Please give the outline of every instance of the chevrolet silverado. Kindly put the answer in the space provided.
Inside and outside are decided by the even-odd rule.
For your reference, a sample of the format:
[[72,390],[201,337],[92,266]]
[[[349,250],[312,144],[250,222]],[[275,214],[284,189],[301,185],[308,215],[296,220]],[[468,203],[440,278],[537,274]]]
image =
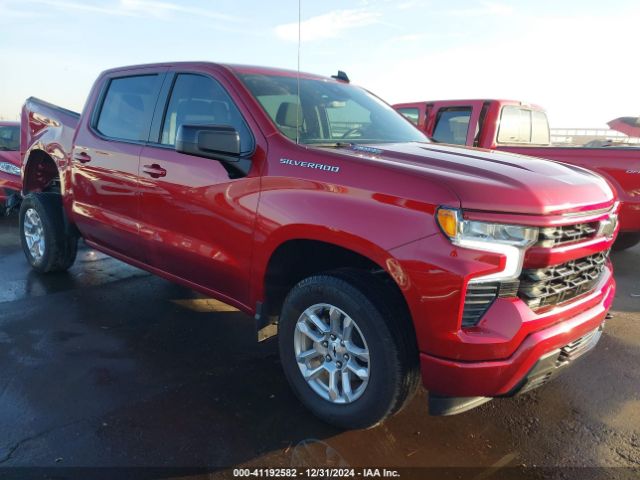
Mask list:
[[617,232],[617,198],[603,178],[576,166],[508,154],[432,143],[385,102],[349,82],[343,72],[332,78],[269,68],[194,62],[135,66],[108,70],[99,76],[80,115],[33,98],[27,100],[22,111],[23,199],[20,211],[20,235],[27,261],[41,273],[67,270],[74,262],[79,237],[93,248],[232,305],[254,317],[258,331],[277,334],[282,367],[294,393],[319,418],[345,428],[373,426],[403,407],[421,382],[429,392],[429,411],[434,414],[456,414],[496,397],[512,396],[540,386],[597,344],[616,289],[608,254]]

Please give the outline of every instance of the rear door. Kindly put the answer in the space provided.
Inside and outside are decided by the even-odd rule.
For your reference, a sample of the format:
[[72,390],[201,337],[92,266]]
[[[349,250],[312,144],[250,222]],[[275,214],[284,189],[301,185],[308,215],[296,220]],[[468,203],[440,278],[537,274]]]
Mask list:
[[143,68],[119,72],[105,78],[93,111],[79,128],[72,156],[73,211],[75,220],[84,237],[113,252],[138,260],[145,261],[139,234],[139,156],[149,136],[151,122],[164,76],[164,71]]
[[223,80],[206,71],[179,71],[168,74],[167,102],[153,121],[157,128],[151,142],[141,152],[141,172],[140,195],[142,224],[141,232],[150,265],[171,275],[216,292],[218,296],[246,302],[248,297],[247,273],[250,269],[254,227],[260,184],[256,163],[252,165],[250,172],[246,175],[219,161],[175,152],[176,133],[181,125],[231,125],[240,133],[242,151],[253,161],[257,144],[263,144],[259,151],[266,152],[266,147],[256,128],[249,129],[249,118],[244,117]]

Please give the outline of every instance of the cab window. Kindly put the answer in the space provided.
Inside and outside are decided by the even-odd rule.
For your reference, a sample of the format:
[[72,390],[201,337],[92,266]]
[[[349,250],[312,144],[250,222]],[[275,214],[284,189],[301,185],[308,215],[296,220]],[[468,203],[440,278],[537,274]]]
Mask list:
[[242,153],[250,153],[253,149],[253,138],[237,107],[222,86],[212,78],[197,74],[179,74],[176,78],[163,122],[160,144],[175,146],[177,132],[181,125],[222,125],[234,127],[240,134]]
[[112,79],[109,83],[95,128],[103,135],[111,138],[137,142],[148,140],[150,126],[160,85],[160,74],[133,76]]
[[441,143],[465,145],[467,140],[467,136],[472,109],[471,107],[450,107],[448,108],[443,108],[438,111],[433,135],[433,139]]
[[532,134],[531,143],[533,144],[546,145],[550,143],[550,133],[547,116],[545,112],[539,111],[532,111]]
[[531,116],[530,111],[514,106],[504,106],[502,109],[498,134],[498,143],[530,143],[531,133]]
[[509,144],[533,144],[544,145],[549,144],[550,139],[549,132],[549,128],[546,114],[542,111],[538,111],[513,105],[507,105],[502,108],[497,139],[498,143]]

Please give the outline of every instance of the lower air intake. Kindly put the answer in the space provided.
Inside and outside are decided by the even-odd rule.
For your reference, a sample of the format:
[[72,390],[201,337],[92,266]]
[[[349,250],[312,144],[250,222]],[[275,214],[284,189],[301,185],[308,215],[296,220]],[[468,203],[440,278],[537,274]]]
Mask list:
[[481,284],[468,284],[462,319],[462,327],[471,327],[476,325],[480,319],[498,296],[499,287],[499,283],[485,283]]

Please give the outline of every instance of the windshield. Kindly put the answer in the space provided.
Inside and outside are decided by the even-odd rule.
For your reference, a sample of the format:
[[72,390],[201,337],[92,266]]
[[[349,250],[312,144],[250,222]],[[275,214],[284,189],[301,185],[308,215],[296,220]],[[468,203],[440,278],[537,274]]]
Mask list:
[[0,150],[5,151],[18,151],[20,147],[20,128],[17,126],[0,126]]
[[298,80],[294,77],[246,74],[241,76],[244,83],[282,133],[294,141],[298,138],[301,144],[380,143],[429,142],[427,138],[392,108],[373,95],[361,88],[325,80],[300,79],[300,102],[297,97]]

